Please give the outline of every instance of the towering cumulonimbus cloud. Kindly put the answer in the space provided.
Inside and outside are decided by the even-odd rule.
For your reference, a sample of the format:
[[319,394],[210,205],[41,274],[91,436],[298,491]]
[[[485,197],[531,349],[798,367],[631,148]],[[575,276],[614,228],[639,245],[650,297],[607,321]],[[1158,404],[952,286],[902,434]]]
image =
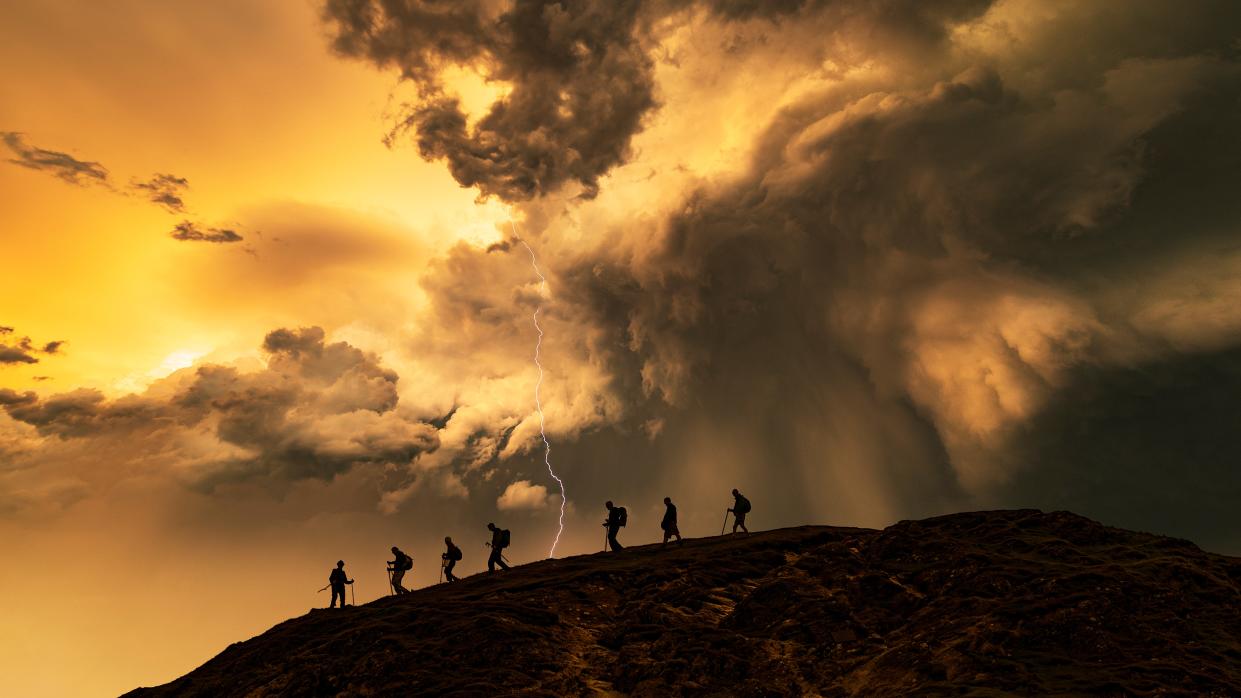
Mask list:
[[[582,366],[603,367],[611,379],[573,402],[611,404],[601,421],[651,436],[648,462],[741,479],[791,502],[789,512],[847,511],[871,521],[981,502],[1029,503],[1019,485],[1041,469],[1050,444],[1093,437],[1068,433],[1047,413],[1084,385],[1109,386],[1129,397],[1146,372],[1241,344],[1241,315],[1214,299],[1238,297],[1234,236],[1241,210],[1225,184],[1241,171],[1235,128],[1241,71],[1230,27],[1241,25],[1241,10],[1226,2],[1189,12],[1160,3],[1045,8],[1028,2],[646,3],[636,11],[635,29],[657,16],[692,23],[697,34],[676,36],[681,54],[702,50],[721,76],[769,61],[786,83],[775,104],[753,103],[755,132],[743,164],[719,179],[680,177],[674,170],[642,172],[654,189],[680,183],[683,192],[656,211],[626,209],[603,188],[595,200],[563,204],[541,197],[555,186],[519,190],[556,294],[549,312]],[[418,61],[400,63],[410,47],[384,53],[380,64],[408,66],[411,77],[476,54],[416,42]],[[644,167],[642,119],[627,131],[633,160],[612,159],[618,178]],[[400,22],[368,15],[365,47],[391,47]],[[502,27],[530,4],[477,7],[472,19]],[[672,122],[704,94],[661,94],[660,120]],[[582,461],[597,460],[608,439],[591,431],[567,448]],[[493,146],[486,166],[512,167],[502,132],[475,133]],[[1123,465],[1082,460],[1076,470],[1119,482]],[[433,306],[455,303],[451,284],[428,289]],[[1085,419],[1105,441],[1124,424]],[[633,42],[651,57],[665,27]],[[691,462],[712,443],[729,443],[699,467]],[[495,246],[453,254],[483,257],[516,250]],[[494,180],[457,178],[506,197]],[[650,75],[678,75],[675,61],[659,67],[653,57]],[[1222,513],[1216,492],[1194,494]],[[1188,427],[1162,411],[1170,434]],[[1173,487],[1145,467],[1154,489]],[[613,97],[632,83],[608,82]],[[471,278],[469,298],[487,294]],[[488,62],[509,55],[487,47]],[[1094,406],[1120,398],[1098,394]]]

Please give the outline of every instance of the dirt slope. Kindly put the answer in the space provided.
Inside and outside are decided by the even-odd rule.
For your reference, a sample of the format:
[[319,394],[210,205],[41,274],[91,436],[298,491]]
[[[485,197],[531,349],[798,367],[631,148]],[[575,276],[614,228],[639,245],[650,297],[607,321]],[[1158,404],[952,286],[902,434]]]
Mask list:
[[966,513],[897,524],[884,530],[809,527],[687,541],[682,548],[652,546],[529,564],[504,574],[482,575],[341,611],[316,610],[227,649],[195,671],[163,687],[135,690],[130,696],[471,695],[823,695],[1241,695],[1241,559],[1210,554],[1185,541],[1111,528],[1069,513],[1024,510]]

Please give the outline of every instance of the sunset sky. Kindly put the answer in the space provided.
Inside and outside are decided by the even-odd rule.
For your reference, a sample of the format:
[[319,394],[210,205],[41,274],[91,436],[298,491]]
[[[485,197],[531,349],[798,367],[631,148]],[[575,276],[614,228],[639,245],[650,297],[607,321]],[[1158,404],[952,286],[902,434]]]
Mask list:
[[[362,603],[384,593],[389,546],[413,553],[415,585],[434,584],[445,534],[463,546],[467,573],[483,567],[488,520],[512,528],[516,563],[546,558],[557,528],[560,493],[544,466],[535,391],[535,308],[543,328],[541,398],[553,464],[567,483],[566,528],[556,556],[598,551],[606,498],[629,507],[628,543],[656,542],[664,495],[678,502],[686,535],[715,535],[733,486],[750,495],[758,529],[812,523],[880,527],[901,519],[993,506],[1068,509],[1116,525],[1188,538],[1210,550],[1241,555],[1241,137],[1241,5],[1230,0],[1055,2],[1043,0],[654,0],[647,2],[117,0],[106,4],[45,0],[0,5],[0,534],[6,607],[0,659],[6,694],[29,696],[109,695],[174,679],[234,643],[320,604],[328,570],[343,557]],[[548,281],[542,288],[523,239]]]

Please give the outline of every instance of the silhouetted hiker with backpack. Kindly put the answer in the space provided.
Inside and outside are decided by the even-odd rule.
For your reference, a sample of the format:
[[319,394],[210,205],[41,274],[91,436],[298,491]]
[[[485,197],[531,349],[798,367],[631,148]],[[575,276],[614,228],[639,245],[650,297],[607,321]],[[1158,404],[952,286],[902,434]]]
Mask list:
[[509,530],[496,527],[494,523],[488,523],[487,528],[492,531],[492,538],[491,542],[487,544],[491,547],[491,552],[487,561],[488,573],[494,572],[496,564],[507,571],[510,567],[505,561],[502,551],[510,545],[511,537]]
[[614,552],[624,548],[618,541],[616,537],[620,528],[627,525],[627,510],[623,507],[615,507],[611,501],[608,501],[604,504],[608,511],[608,518],[603,524],[607,530],[606,545]]
[[335,608],[338,595],[340,600],[340,606],[343,610],[346,604],[345,589],[346,584],[352,585],[354,580],[348,579],[343,569],[345,563],[342,561],[338,561],[335,569],[332,570],[329,577],[329,585],[331,589],[332,598],[329,608]]
[[728,509],[734,516],[734,525],[731,533],[736,533],[739,526],[743,532],[748,533],[748,529],[745,525],[745,521],[746,515],[751,511],[751,504],[749,500],[736,489],[732,489],[732,494],[736,500],[733,508]]
[[678,545],[682,544],[682,540],[677,523],[677,509],[669,497],[665,497],[663,501],[666,506],[666,511],[661,522],[661,527],[664,532],[663,542],[662,545],[666,545],[669,540],[672,536],[676,537]]
[[460,548],[455,545],[449,536],[444,539],[447,549],[441,558],[445,561],[444,570],[446,581],[451,582],[459,580],[452,572],[456,563],[463,558],[463,554]]
[[404,574],[413,567],[413,561],[412,557],[402,552],[396,546],[392,546],[391,551],[394,555],[393,561],[388,562],[388,570],[390,574],[390,583],[393,591],[398,594],[410,592],[401,584]]

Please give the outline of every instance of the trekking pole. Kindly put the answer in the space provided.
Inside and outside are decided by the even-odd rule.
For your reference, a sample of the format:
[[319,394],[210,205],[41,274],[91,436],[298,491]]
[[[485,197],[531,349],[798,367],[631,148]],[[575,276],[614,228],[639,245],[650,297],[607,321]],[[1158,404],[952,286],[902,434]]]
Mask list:
[[446,564],[446,560],[442,559],[441,564],[440,570],[439,579],[437,583],[443,583],[443,575]]
[[351,597],[351,605],[356,606],[356,602],[355,585],[351,583],[350,587]]
[[317,593],[320,593],[330,587],[330,582],[329,585],[326,586],[320,589]]
[[725,529],[727,524],[727,521],[730,511],[726,510],[721,529],[720,535],[723,535]]
[[392,578],[392,568],[386,568],[389,581],[389,588],[390,590],[389,595],[393,595],[396,593],[393,585]]

